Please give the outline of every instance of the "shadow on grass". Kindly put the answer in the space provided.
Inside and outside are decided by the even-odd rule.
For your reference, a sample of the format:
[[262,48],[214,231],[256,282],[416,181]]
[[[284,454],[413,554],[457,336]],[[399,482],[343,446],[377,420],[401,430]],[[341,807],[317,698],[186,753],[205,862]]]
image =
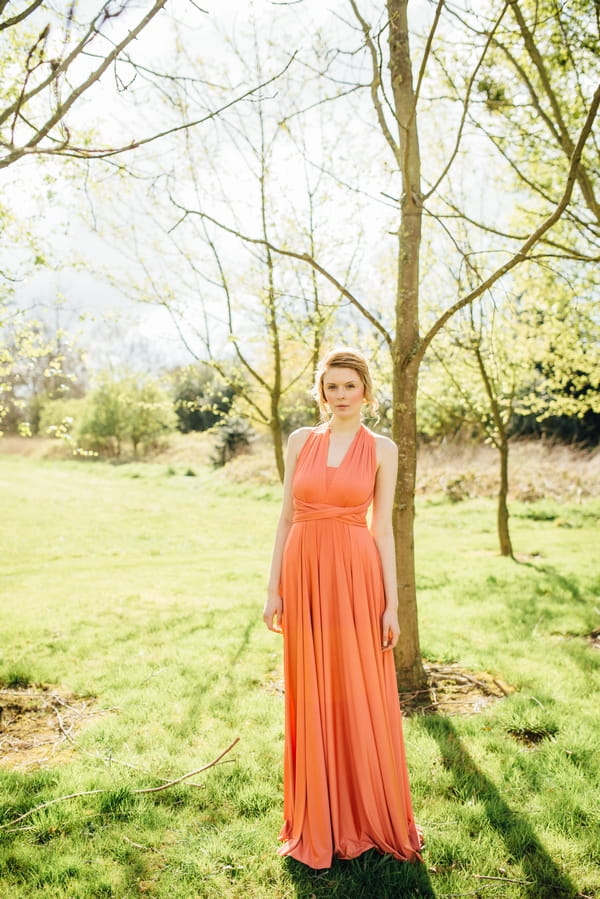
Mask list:
[[435,895],[425,864],[401,862],[388,855],[383,856],[374,850],[370,850],[359,857],[350,861],[334,860],[331,868],[321,871],[316,871],[293,859],[286,858],[284,864],[294,886],[296,896],[302,899],[359,899],[434,899]]
[[531,569],[546,577],[548,581],[549,586],[553,588],[559,593],[565,594],[577,602],[584,602],[584,598],[581,593],[580,585],[575,577],[568,577],[558,572],[552,565],[524,560],[515,559],[518,565]]
[[454,774],[455,789],[463,796],[469,795],[484,805],[490,825],[503,840],[510,858],[522,866],[527,880],[532,883],[522,885],[522,896],[532,899],[573,899],[580,895],[575,885],[548,853],[535,834],[525,814],[512,809],[502,797],[497,787],[486,775],[481,772],[463,745],[449,718],[433,715],[413,719],[438,742],[443,766]]

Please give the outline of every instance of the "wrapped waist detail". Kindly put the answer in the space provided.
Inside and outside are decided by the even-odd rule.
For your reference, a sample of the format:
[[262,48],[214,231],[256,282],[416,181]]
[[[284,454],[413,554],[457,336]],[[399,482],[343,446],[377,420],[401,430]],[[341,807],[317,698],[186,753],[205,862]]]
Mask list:
[[328,504],[310,503],[294,498],[293,523],[329,519],[335,519],[354,526],[366,527],[366,513],[371,500],[357,506],[333,506]]

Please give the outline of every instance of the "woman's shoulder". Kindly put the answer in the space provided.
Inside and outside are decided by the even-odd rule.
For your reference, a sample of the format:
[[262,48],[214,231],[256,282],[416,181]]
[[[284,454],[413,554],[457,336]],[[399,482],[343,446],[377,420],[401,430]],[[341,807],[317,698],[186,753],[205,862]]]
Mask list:
[[384,452],[390,453],[392,454],[397,453],[398,449],[394,441],[384,435],[378,434],[365,426],[364,425],[366,431],[374,438],[377,448]]
[[398,447],[389,437],[382,435],[376,433],[367,428],[365,428],[374,439],[378,463],[389,459],[395,462],[398,456]]
[[315,432],[316,429],[311,427],[302,427],[295,430],[289,435],[288,442],[288,448],[295,452],[297,454],[311,434]]
[[316,430],[315,428],[311,427],[301,427],[291,432],[288,439],[295,443],[299,442],[301,443],[308,438],[308,436]]

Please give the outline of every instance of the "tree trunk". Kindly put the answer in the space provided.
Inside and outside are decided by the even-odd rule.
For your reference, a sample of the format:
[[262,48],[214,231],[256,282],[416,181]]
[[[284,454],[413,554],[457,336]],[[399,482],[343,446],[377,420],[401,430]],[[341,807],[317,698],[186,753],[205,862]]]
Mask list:
[[394,394],[393,438],[399,447],[399,471],[393,506],[393,521],[396,538],[396,554],[398,585],[399,613],[401,636],[395,651],[398,690],[411,692],[425,686],[425,672],[421,660],[418,625],[415,573],[414,538],[416,459],[416,395],[418,370],[416,364],[404,369],[395,353],[393,390]]
[[508,491],[508,466],[509,448],[507,432],[507,425],[510,418],[509,412],[504,421],[493,382],[486,368],[480,345],[476,344],[474,350],[475,355],[486,393],[489,400],[494,422],[495,432],[491,434],[494,445],[499,450],[500,460],[500,480],[497,509],[497,528],[501,555],[514,558],[508,523],[509,517],[507,501]]
[[418,363],[414,358],[419,342],[418,300],[419,296],[419,261],[422,213],[420,178],[420,155],[416,123],[415,97],[413,87],[407,17],[407,0],[388,0],[391,83],[399,131],[399,143],[403,194],[400,207],[400,224],[398,234],[398,261],[395,314],[396,331],[393,349],[393,412],[392,435],[399,448],[399,472],[393,508],[393,521],[395,529],[401,638],[395,652],[398,688],[402,691],[412,691],[425,686],[425,675],[420,654],[416,597],[414,547],[414,498],[416,474],[416,410]]
[[509,529],[509,516],[507,500],[508,488],[508,464],[509,450],[508,441],[503,433],[501,437],[499,445],[500,461],[500,483],[498,496],[497,517],[497,524],[501,555],[514,558],[512,544]]
[[271,395],[271,412],[269,424],[278,474],[282,483],[284,479],[284,471],[285,467],[284,462],[283,439],[279,407],[280,395],[273,392]]

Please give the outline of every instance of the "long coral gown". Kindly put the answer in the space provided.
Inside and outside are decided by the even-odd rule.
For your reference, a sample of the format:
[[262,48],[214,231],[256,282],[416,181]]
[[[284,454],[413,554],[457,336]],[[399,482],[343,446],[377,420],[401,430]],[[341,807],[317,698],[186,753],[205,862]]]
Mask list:
[[392,652],[381,652],[381,620],[385,602],[379,554],[365,518],[373,497],[376,472],[375,436],[361,425],[340,466],[327,468],[330,428],[322,425],[311,432],[299,454],[293,483],[294,519],[284,550],[281,581],[283,608],[285,701],[284,822],[280,837],[286,843],[278,850],[316,869],[331,867],[332,857],[351,859],[372,848],[402,860],[420,859],[421,839],[413,816]]

